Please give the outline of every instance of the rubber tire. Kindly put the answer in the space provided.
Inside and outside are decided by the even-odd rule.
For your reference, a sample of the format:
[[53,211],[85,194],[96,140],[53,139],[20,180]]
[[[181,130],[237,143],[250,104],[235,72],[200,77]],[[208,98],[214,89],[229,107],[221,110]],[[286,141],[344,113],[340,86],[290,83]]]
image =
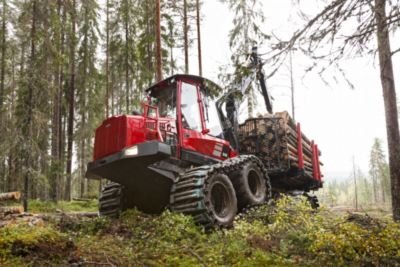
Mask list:
[[209,213],[214,220],[214,224],[224,227],[228,227],[232,226],[233,222],[238,210],[237,207],[237,200],[234,188],[230,180],[227,175],[220,173],[214,173],[208,178],[206,182],[205,195],[205,201],[208,207]]
[[262,170],[260,168],[255,162],[249,161],[244,164],[241,170],[233,174],[232,180],[236,193],[238,201],[238,205],[239,211],[248,206],[259,205],[265,202],[267,195],[267,190],[265,177]]

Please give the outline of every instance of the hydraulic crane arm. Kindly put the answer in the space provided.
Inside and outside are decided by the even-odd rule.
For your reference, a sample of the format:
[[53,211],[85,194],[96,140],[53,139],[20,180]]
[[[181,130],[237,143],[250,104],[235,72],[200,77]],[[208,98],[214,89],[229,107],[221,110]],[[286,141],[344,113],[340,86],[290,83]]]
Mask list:
[[[273,113],[272,103],[271,103],[266,86],[265,77],[263,70],[263,65],[262,61],[257,52],[257,47],[253,47],[249,59],[251,63],[247,67],[253,71],[248,76],[243,78],[241,82],[235,87],[231,89],[221,97],[218,100],[216,104],[217,108],[218,115],[222,124],[224,131],[224,135],[226,139],[230,142],[235,149],[239,150],[238,135],[238,116],[237,112],[240,104],[238,98],[235,96],[238,94],[245,97],[245,93],[253,81],[257,79],[261,88],[261,92],[263,96],[267,111],[271,114]],[[226,104],[225,108],[226,112],[226,117],[222,111],[222,107],[224,103]]]
[[266,86],[264,74],[262,70],[262,69],[256,73],[259,82],[264,100],[265,101],[266,109],[268,112],[268,113],[272,114],[273,113],[272,104],[270,100]]

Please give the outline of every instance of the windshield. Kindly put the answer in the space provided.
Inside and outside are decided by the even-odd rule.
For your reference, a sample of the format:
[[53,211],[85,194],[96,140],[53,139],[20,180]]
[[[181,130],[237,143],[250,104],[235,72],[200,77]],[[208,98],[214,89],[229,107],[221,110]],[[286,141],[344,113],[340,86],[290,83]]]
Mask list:
[[207,129],[209,129],[210,130],[209,135],[220,138],[223,138],[223,132],[217,110],[216,106],[216,102],[212,97],[208,96],[204,96],[204,94],[202,91],[203,100],[205,107],[205,117]]

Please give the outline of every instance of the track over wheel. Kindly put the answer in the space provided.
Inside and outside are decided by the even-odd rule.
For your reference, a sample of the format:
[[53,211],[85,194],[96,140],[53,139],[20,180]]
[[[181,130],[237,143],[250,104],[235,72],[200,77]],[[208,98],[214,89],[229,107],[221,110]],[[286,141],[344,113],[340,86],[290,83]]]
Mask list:
[[211,228],[215,225],[223,227],[227,227],[232,226],[234,218],[237,212],[237,202],[234,187],[226,174],[217,168],[212,168],[212,166],[204,166],[192,169],[186,172],[172,188],[170,202],[170,207],[172,211],[180,212],[185,214],[192,215],[196,223],[203,225],[207,229]]
[[264,203],[267,197],[268,192],[267,188],[268,176],[261,167],[259,163],[253,157],[249,157],[248,160],[244,161],[240,169],[232,173],[231,177],[236,193],[238,201],[238,206],[240,210],[248,206],[257,205]]
[[99,214],[100,216],[104,216],[116,218],[119,217],[119,216],[122,211],[122,194],[123,188],[120,184],[112,182],[111,182],[107,184],[103,187],[103,188],[99,198]]

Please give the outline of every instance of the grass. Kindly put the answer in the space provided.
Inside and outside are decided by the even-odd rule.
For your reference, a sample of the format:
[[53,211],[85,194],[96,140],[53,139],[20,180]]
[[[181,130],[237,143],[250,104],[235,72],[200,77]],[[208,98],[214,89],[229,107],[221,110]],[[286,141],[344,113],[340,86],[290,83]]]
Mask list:
[[93,212],[98,210],[98,200],[78,201],[58,201],[57,203],[49,201],[31,200],[28,207],[30,212],[35,213],[53,213],[58,211],[65,212],[74,212],[85,211],[89,212],[93,211]]

